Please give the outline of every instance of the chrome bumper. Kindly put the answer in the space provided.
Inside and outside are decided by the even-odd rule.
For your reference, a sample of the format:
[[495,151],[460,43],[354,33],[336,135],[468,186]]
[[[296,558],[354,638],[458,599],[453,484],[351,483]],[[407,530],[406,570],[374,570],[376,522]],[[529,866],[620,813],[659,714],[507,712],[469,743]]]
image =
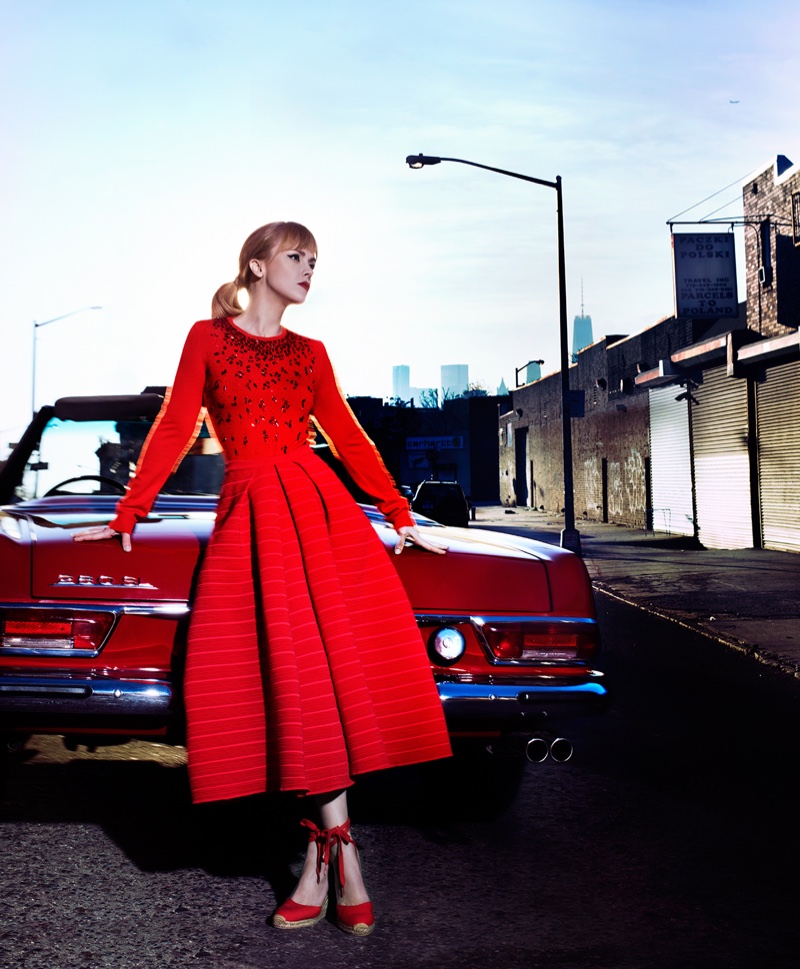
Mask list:
[[437,687],[447,720],[490,720],[499,723],[512,723],[517,719],[540,717],[564,718],[597,712],[603,708],[608,698],[608,691],[600,680],[601,674],[593,674],[591,679],[577,684],[482,684],[448,681],[437,682]]
[[141,680],[126,680],[73,674],[37,676],[6,673],[0,676],[0,715],[48,714],[111,717],[166,717],[170,712],[173,694],[171,685],[163,681]]

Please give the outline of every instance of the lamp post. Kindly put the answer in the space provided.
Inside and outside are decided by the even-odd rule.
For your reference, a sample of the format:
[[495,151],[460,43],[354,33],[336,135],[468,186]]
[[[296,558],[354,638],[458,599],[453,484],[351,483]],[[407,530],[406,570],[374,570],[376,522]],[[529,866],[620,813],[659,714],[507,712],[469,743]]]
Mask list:
[[39,328],[50,324],[84,312],[96,310],[101,310],[102,306],[86,306],[38,323],[35,319],[32,324],[32,375],[31,404],[32,416],[35,416],[36,376],[37,350],[37,332]]
[[581,554],[580,533],[575,529],[573,482],[570,395],[568,361],[568,336],[562,188],[562,181],[559,175],[553,182],[457,158],[421,155],[408,155],[405,162],[412,168],[420,168],[445,161],[460,163],[555,189],[557,198],[558,266],[560,338],[560,352],[564,495],[564,527],[561,533],[561,546]]

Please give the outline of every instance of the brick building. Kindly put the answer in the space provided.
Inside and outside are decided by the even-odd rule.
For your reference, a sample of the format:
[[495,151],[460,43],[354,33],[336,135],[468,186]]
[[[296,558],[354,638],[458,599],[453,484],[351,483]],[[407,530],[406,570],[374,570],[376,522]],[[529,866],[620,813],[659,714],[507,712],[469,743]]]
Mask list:
[[[635,384],[637,376],[677,348],[691,342],[693,322],[670,317],[635,336],[608,336],[577,353],[577,362],[570,367],[570,389],[583,391],[584,417],[572,420],[574,499],[576,517],[644,527],[651,505],[648,499],[650,467],[648,392]],[[562,413],[560,373],[556,373],[512,391],[512,408],[500,418],[500,495],[502,504],[527,505],[555,515],[563,511]]]
[[765,337],[785,335],[796,331],[800,320],[800,246],[800,176],[797,168],[782,154],[774,163],[743,186],[745,230],[746,279],[748,298],[749,326],[754,332]]

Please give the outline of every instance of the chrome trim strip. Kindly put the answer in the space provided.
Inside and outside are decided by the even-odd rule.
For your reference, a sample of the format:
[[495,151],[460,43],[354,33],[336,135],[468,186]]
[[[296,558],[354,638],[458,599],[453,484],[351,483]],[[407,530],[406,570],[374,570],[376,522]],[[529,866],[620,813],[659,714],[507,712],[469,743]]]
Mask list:
[[532,615],[484,615],[446,614],[438,613],[434,614],[416,613],[415,617],[418,623],[433,624],[452,624],[469,622],[478,627],[488,623],[498,622],[515,623],[521,622],[528,623],[557,623],[584,624],[596,627],[598,623],[595,618],[560,616],[542,614]]
[[189,613],[189,605],[184,601],[178,601],[132,604],[99,600],[76,602],[69,599],[60,600],[44,599],[25,602],[0,601],[0,609],[25,610],[23,609],[50,610],[56,612],[71,611],[108,612],[116,614],[149,615],[168,618]]
[[172,701],[172,686],[164,681],[128,680],[71,675],[61,676],[51,674],[43,677],[8,673],[0,676],[0,713],[45,713],[126,716],[164,716],[169,712]]
[[545,615],[525,616],[515,616],[511,615],[497,616],[483,616],[471,616],[472,622],[481,626],[487,623],[498,622],[506,622],[510,623],[514,622],[535,623],[560,623],[582,625],[597,626],[597,620],[593,618]]
[[115,604],[108,604],[102,601],[74,603],[68,600],[34,600],[25,602],[0,601],[0,609],[26,610],[24,609],[49,610],[56,612],[71,611],[104,612],[120,612],[120,607]]
[[490,685],[447,682],[437,682],[437,687],[445,716],[451,719],[489,719],[497,721],[511,720],[522,715],[543,712],[573,716],[592,712],[602,706],[608,695],[607,688],[600,683],[591,681],[573,685],[539,684],[506,686],[495,684]]
[[121,612],[127,615],[143,615],[150,616],[154,618],[164,618],[169,619],[178,617],[189,614],[191,610],[187,602],[165,602],[156,604],[143,605],[135,604],[121,606]]
[[491,686],[495,685],[504,686],[510,685],[522,690],[528,687],[560,685],[573,686],[587,681],[598,682],[604,680],[605,673],[584,666],[581,673],[575,673],[575,664],[570,665],[566,674],[555,664],[550,664],[546,673],[540,672],[538,663],[535,671],[523,669],[514,675],[498,674],[491,670],[484,673],[452,672],[445,668],[434,670],[434,678],[437,683],[473,684]]
[[415,613],[415,618],[418,624],[431,625],[455,625],[461,623],[471,623],[471,618],[469,615],[457,614],[448,615],[438,614]]
[[583,695],[600,697],[607,694],[606,687],[600,683],[591,681],[578,684],[516,684],[512,685],[492,684],[458,683],[451,681],[447,682],[437,682],[437,689],[443,702],[453,699],[474,699],[492,702],[512,700],[525,704],[533,697],[552,697],[555,693],[570,697]]
[[63,659],[76,658],[91,658],[99,655],[100,650],[77,649],[66,647],[62,648],[46,647],[10,647],[0,647],[0,656],[15,657],[59,657]]

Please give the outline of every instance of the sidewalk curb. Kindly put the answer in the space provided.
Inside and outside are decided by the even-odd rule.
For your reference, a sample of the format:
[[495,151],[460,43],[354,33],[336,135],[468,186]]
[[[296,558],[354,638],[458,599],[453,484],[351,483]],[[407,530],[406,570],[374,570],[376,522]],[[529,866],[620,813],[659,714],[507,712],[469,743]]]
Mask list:
[[694,623],[669,613],[641,603],[632,598],[623,595],[601,582],[592,580],[592,586],[596,592],[658,618],[674,623],[682,628],[701,635],[731,649],[746,658],[800,681],[800,668],[779,655],[764,651],[753,645],[741,640],[715,633],[700,623]]

